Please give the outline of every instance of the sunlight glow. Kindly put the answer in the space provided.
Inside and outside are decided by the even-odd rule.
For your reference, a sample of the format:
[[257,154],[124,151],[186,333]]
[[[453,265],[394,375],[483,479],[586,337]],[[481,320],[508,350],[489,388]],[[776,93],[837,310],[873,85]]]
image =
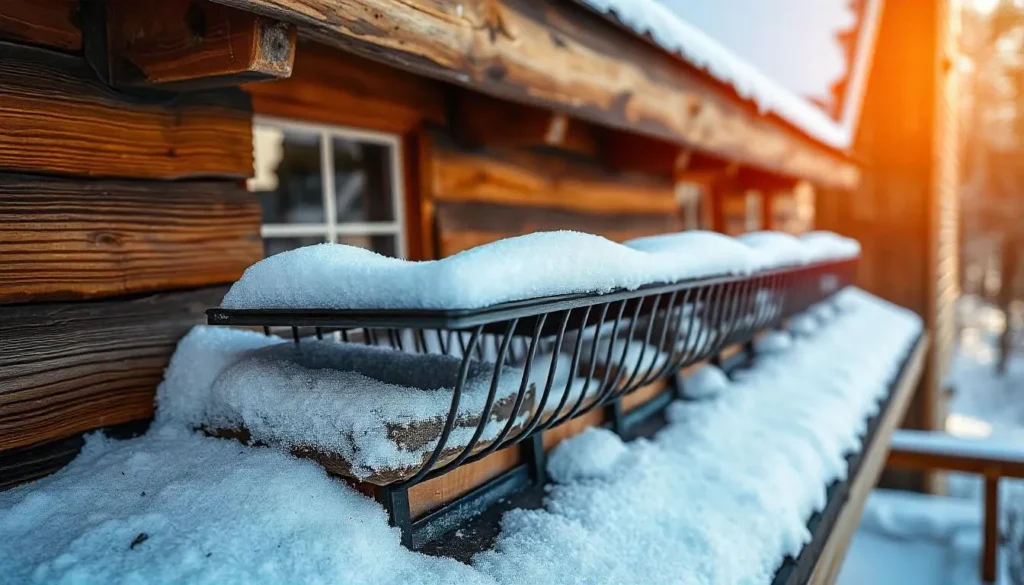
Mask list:
[[964,438],[983,438],[992,435],[992,426],[987,422],[980,419],[955,413],[950,413],[947,418],[945,425],[946,432],[952,435]]

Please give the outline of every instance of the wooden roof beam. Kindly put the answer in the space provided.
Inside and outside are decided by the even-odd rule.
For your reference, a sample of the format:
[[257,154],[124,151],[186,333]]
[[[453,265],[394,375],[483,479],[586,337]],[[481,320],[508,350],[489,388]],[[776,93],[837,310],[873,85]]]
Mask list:
[[97,72],[112,85],[120,87],[147,87],[175,90],[186,90],[233,86],[252,81],[285,78],[291,75],[295,52],[296,36],[295,26],[204,0],[164,0],[160,2],[140,2],[136,0],[86,0],[82,17],[85,21],[86,53]]
[[298,25],[302,35],[400,68],[478,90],[506,100],[531,104],[609,127],[654,137],[778,174],[804,178],[827,186],[848,189],[857,185],[860,170],[842,155],[818,144],[776,118],[763,116],[722,83],[573,3],[532,0],[481,0],[441,3],[431,0],[363,0],[356,2],[337,0],[214,0],[220,3]]
[[598,153],[601,140],[601,129],[593,124],[569,117],[564,113],[498,99],[472,91],[459,91],[455,98],[451,118],[456,138],[465,145],[520,148],[547,147],[592,156]]

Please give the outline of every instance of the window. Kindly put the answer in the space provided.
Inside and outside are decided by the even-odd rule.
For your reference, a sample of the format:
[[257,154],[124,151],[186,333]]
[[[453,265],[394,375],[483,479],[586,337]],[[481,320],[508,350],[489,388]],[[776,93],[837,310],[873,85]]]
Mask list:
[[400,143],[396,136],[338,127],[303,123],[257,116],[253,130],[255,173],[248,187],[260,197],[262,208],[262,234],[266,256],[298,247],[324,242],[344,243],[367,248],[389,256],[405,257],[406,253],[403,217],[404,186],[402,182]]

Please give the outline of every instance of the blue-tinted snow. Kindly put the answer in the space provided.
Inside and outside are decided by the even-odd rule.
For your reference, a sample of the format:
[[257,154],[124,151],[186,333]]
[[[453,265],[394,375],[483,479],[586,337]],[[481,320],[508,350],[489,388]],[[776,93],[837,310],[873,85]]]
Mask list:
[[[647,284],[676,282],[692,278],[749,273],[755,270],[779,266],[777,246],[756,247],[713,232],[693,231],[642,238],[621,245],[599,236],[569,231],[531,233],[479,246],[441,260],[416,262],[386,257],[364,249],[340,244],[318,244],[274,255],[251,266],[225,296],[222,306],[237,309],[275,308],[364,309],[473,309],[510,301],[573,293],[602,293],[617,289],[633,290]],[[798,240],[782,234],[770,234],[821,259],[830,255],[824,249],[835,244],[825,240]]]
[[[328,476],[313,464],[280,452],[192,434],[174,417],[160,412],[155,428],[142,438],[120,442],[93,436],[80,458],[52,477],[0,494],[0,562],[5,580],[17,583],[380,583],[694,583],[699,584],[768,583],[784,555],[797,553],[809,537],[805,525],[810,514],[825,503],[825,485],[845,473],[844,454],[858,447],[858,436],[921,326],[919,318],[859,291],[842,292],[843,313],[784,352],[759,357],[745,375],[730,383],[715,400],[673,403],[667,413],[671,423],[652,439],[625,443],[606,431],[592,430],[562,443],[551,457],[553,485],[543,510],[509,512],[494,550],[477,556],[471,566],[406,551],[378,504]],[[195,368],[193,380],[209,383],[203,367],[224,363],[222,354]],[[260,352],[253,337],[240,352]],[[178,403],[162,395],[160,410]]]

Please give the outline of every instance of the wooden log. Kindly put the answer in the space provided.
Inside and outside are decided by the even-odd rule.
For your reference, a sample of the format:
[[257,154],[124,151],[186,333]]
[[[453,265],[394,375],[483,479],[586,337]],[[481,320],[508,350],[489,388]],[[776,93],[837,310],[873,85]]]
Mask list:
[[[43,444],[4,450],[0,450],[0,492],[21,484],[33,481],[54,473],[72,461],[79,453],[85,442],[83,434],[77,434],[72,436]],[[125,439],[135,437],[148,430],[149,421],[140,421],[134,423],[104,428],[103,432],[106,436],[117,439]]]
[[692,152],[686,148],[674,143],[652,137],[624,132],[608,132],[605,137],[601,153],[602,162],[609,168],[619,171],[637,171],[674,178],[691,165]]
[[18,448],[0,451],[0,492],[21,484],[33,481],[49,475],[70,463],[78,454],[84,444],[83,438],[80,434],[37,446]]
[[0,303],[81,299],[228,283],[236,280],[247,267],[263,257],[259,201],[236,182],[160,182],[66,179],[20,175],[0,174],[0,274],[5,275],[0,285]]
[[671,179],[638,173],[626,174],[606,172],[597,165],[560,156],[554,153],[537,154],[520,151],[492,150],[468,151],[451,146],[438,137],[434,143],[432,167],[434,198],[440,202],[485,203],[525,207],[544,207],[561,210],[606,214],[646,214],[670,217],[678,211]]
[[76,303],[15,305],[0,307],[0,449],[4,450],[53,441],[92,429],[147,419],[152,416],[154,393],[177,342],[193,325],[205,322],[204,309],[218,305],[226,290],[224,286],[129,299]]
[[425,121],[440,125],[446,122],[445,89],[443,84],[315,43],[300,40],[291,77],[268,83],[246,84],[245,89],[252,97],[254,111],[259,114],[394,133],[416,132]]
[[321,41],[403,69],[469,87],[506,100],[528,103],[607,126],[650,135],[774,172],[849,188],[858,183],[858,169],[840,155],[822,147],[776,119],[763,116],[736,98],[734,91],[664,51],[572,3],[537,0],[481,0],[457,3],[439,3],[433,0],[338,2],[327,0],[216,0],[217,2],[299,25],[301,33]]
[[440,256],[447,256],[471,247],[491,242],[503,238],[538,231],[547,231],[564,229],[588,232],[604,236],[615,241],[623,241],[635,238],[680,230],[678,218],[666,215],[632,215],[573,212],[554,208],[513,206],[482,203],[438,202],[434,203]]
[[83,57],[0,42],[0,171],[93,176],[172,179],[211,176],[242,178],[252,174],[251,108],[247,96],[240,90],[207,91],[154,98],[128,97],[100,82]]
[[67,51],[80,51],[82,47],[82,35],[78,22],[78,0],[5,0],[0,7],[0,39],[32,44]]
[[153,86],[165,89],[186,90],[239,85],[244,82],[289,77],[294,59],[296,35],[292,25],[200,0],[165,0],[155,3],[139,2],[135,0],[108,0],[106,14],[107,48],[106,54],[110,80],[116,86]]
[[512,148],[551,148],[594,157],[600,152],[601,131],[597,126],[568,116],[562,113],[499,99],[475,92],[462,91],[457,94],[453,124],[456,137],[467,145]]

